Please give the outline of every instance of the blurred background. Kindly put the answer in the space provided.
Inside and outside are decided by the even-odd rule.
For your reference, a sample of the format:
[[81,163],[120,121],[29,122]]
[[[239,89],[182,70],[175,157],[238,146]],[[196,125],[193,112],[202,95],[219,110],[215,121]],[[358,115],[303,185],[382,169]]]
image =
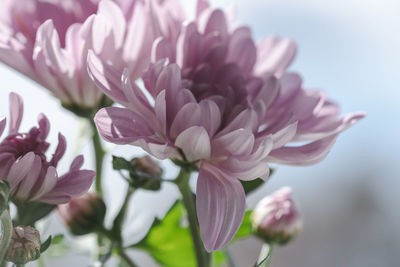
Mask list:
[[[345,0],[329,1],[307,0],[252,0],[210,1],[215,6],[226,7],[232,4],[236,6],[237,21],[250,26],[257,41],[270,34],[277,34],[295,39],[299,48],[297,57],[291,69],[301,73],[306,87],[322,89],[333,99],[341,105],[343,113],[355,111],[365,111],[369,116],[341,135],[329,155],[322,163],[308,167],[274,166],[277,170],[268,183],[249,198],[247,206],[252,207],[264,196],[282,186],[287,185],[293,188],[295,198],[301,209],[304,221],[304,229],[296,240],[287,246],[275,250],[272,262],[273,267],[335,267],[400,266],[400,208],[400,140],[400,2],[396,0]],[[0,115],[8,114],[8,95],[12,90],[24,96],[25,112],[22,127],[27,130],[40,112],[45,112],[51,123],[50,141],[55,142],[59,131],[67,137],[69,145],[61,166],[65,169],[74,155],[81,153],[85,154],[87,168],[92,168],[94,164],[90,143],[84,138],[76,138],[83,133],[88,134],[87,126],[70,113],[61,109],[59,103],[44,90],[21,75],[2,65],[0,69],[1,91]],[[162,216],[179,194],[173,187],[165,185],[160,193],[139,192],[135,195],[124,230],[129,243],[140,239],[146,232],[148,223],[156,216]],[[111,221],[121,203],[123,194],[115,193],[124,190],[125,183],[117,174],[112,172],[110,164],[105,164],[105,184],[108,209],[107,220]],[[240,267],[250,266],[258,256],[261,243],[253,238],[235,243],[232,249]],[[48,261],[48,266],[67,266],[74,262],[86,267],[91,262],[86,253],[72,253],[76,256],[60,259],[54,258]],[[125,156],[142,155],[141,151],[132,147],[116,147],[107,143],[110,154]],[[65,232],[55,214],[44,226],[49,234]],[[132,253],[141,266],[157,266],[148,256],[138,250]],[[183,3],[188,14],[194,14],[195,0],[184,0]],[[177,172],[169,162],[163,162],[167,177],[173,177]],[[90,238],[83,238],[80,243],[83,248],[94,241]]]

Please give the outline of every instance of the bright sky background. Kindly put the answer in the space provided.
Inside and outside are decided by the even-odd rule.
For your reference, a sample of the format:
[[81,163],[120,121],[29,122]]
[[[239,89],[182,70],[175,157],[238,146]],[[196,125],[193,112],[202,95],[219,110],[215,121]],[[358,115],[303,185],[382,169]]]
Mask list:
[[[342,106],[343,112],[364,111],[368,112],[368,117],[340,136],[337,143],[325,161],[317,165],[303,168],[279,166],[270,183],[249,200],[250,206],[267,193],[283,185],[293,186],[295,196],[303,210],[305,219],[305,230],[295,243],[282,250],[287,254],[278,254],[275,266],[292,266],[291,258],[295,257],[300,266],[395,266],[395,260],[398,256],[394,249],[400,245],[397,226],[400,219],[400,214],[397,205],[400,201],[398,190],[400,186],[400,144],[399,140],[400,126],[400,2],[395,0],[340,0],[334,1],[300,0],[243,0],[229,1],[211,1],[214,5],[225,7],[232,3],[236,5],[238,21],[252,27],[255,38],[259,40],[270,34],[277,34],[296,39],[299,47],[298,55],[291,69],[300,72],[307,87],[323,89]],[[75,153],[84,153],[87,160],[86,167],[90,168],[94,164],[89,143],[75,141],[82,124],[70,113],[61,109],[59,103],[44,90],[19,74],[1,65],[0,76],[2,89],[0,93],[0,115],[8,114],[8,94],[12,91],[21,93],[26,104],[22,127],[27,130],[36,119],[38,113],[43,112],[49,117],[52,127],[50,140],[55,142],[58,130],[68,137],[69,145],[62,167],[66,168]],[[132,240],[139,238],[138,232],[142,232],[142,225],[155,214],[162,214],[178,193],[167,185],[162,194],[141,193],[134,197],[137,202],[133,208],[126,232]],[[110,208],[109,220],[113,215],[113,208],[119,205],[124,183],[107,165],[105,174],[107,190],[114,193],[108,196]],[[365,208],[369,211],[358,218],[358,209],[349,208],[356,202],[355,193],[360,188],[362,197],[373,198],[374,204]],[[130,156],[141,151],[130,147],[113,149],[113,154]],[[335,218],[349,217],[342,227],[334,230]],[[172,177],[176,171],[167,162],[167,175]],[[187,11],[194,6],[194,1],[184,0]],[[312,260],[305,256],[317,250],[319,245],[320,250]],[[350,226],[360,230],[360,236],[356,236]],[[346,235],[352,238],[340,247]],[[147,203],[154,203],[154,209],[149,209]],[[366,218],[374,224],[366,226]],[[258,247],[253,249],[250,253],[257,254]],[[347,255],[346,248],[352,252]],[[365,236],[370,233],[370,240]],[[372,239],[380,237],[378,241]]]

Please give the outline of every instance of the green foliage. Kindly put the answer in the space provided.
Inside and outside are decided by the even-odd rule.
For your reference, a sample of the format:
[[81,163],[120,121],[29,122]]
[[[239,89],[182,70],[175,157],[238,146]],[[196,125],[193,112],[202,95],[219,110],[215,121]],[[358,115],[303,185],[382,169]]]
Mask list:
[[64,235],[62,234],[57,234],[59,235],[55,235],[53,238],[52,236],[51,244],[53,245],[62,243],[64,239]]
[[[239,181],[241,182],[244,189],[246,195],[247,195],[254,191],[264,184],[265,181],[260,178],[258,178],[253,180],[247,181]],[[274,171],[274,169],[270,168],[270,177],[273,175]]]
[[145,250],[160,264],[167,267],[196,267],[197,265],[192,241],[189,229],[190,228],[182,226],[182,219],[184,212],[184,208],[180,202],[176,202],[166,215],[162,221],[156,219],[153,224],[151,229],[145,238],[133,247]]
[[50,235],[46,240],[46,241],[41,244],[40,249],[40,253],[42,253],[46,251],[50,246],[50,245],[59,244],[63,241],[64,237],[63,233],[62,234],[56,235],[53,237]]
[[238,239],[246,238],[252,234],[253,233],[251,220],[250,217],[252,210],[249,210],[245,212],[244,218],[241,225],[232,242]]
[[49,214],[56,206],[57,205],[53,205],[39,202],[29,202],[25,203],[16,203],[17,207],[18,215],[17,225],[22,225],[33,226],[35,222],[41,219]]
[[113,156],[113,160],[112,162],[114,171],[115,170],[126,170],[130,171],[132,167],[132,166],[129,161],[121,157]]
[[[168,267],[197,267],[192,239],[189,228],[182,224],[184,218],[185,212],[183,205],[178,200],[167,213],[162,221],[155,219],[151,228],[145,238],[131,247],[138,248],[147,251],[160,265]],[[252,234],[252,228],[250,218],[251,211],[246,211],[243,222],[235,237],[231,243],[233,243],[236,239],[245,238]],[[224,251],[216,251],[213,256],[213,261],[215,266],[219,266],[226,262],[226,257]]]
[[50,246],[52,240],[52,236],[50,235],[45,242],[42,243],[40,247],[40,253],[42,253],[46,251]]

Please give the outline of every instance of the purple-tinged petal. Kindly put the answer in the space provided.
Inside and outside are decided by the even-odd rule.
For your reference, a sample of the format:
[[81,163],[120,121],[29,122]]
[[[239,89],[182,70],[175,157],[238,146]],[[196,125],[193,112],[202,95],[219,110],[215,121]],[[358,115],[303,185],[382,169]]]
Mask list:
[[182,107],[178,112],[175,117],[170,127],[170,132],[169,136],[173,139],[174,139],[182,132],[190,127],[195,126],[200,126],[200,122],[201,112],[199,104],[195,103],[188,103]]
[[155,105],[154,107],[155,115],[160,125],[161,130],[162,134],[167,135],[167,130],[166,111],[166,103],[165,94],[166,96],[165,90],[162,90],[157,96],[155,100]]
[[95,176],[95,172],[87,170],[75,170],[69,172],[58,179],[56,184],[51,191],[41,197],[40,197],[39,201],[51,204],[60,204],[68,202],[71,198],[80,196],[88,191],[92,183]]
[[18,188],[18,189],[15,194],[15,197],[20,200],[27,200],[29,199],[31,194],[32,194],[32,189],[34,186],[38,181],[39,176],[42,169],[42,165],[41,158],[38,156],[36,154],[31,168],[23,180],[19,183]]
[[32,196],[32,200],[37,200],[49,192],[54,188],[57,183],[58,179],[57,180],[58,176],[56,168],[52,166],[49,166],[47,170],[45,175],[41,177],[41,181],[37,181],[34,192]]
[[200,32],[205,34],[209,34],[216,33],[222,36],[222,37],[226,37],[228,33],[228,28],[227,21],[225,15],[223,11],[219,9],[217,9],[211,10],[210,8],[209,12],[204,12],[200,18],[198,19],[199,29]]
[[[311,127],[305,127],[297,132],[295,137],[293,141],[299,141],[316,140],[320,139],[342,132],[350,127],[366,116],[366,114],[360,112],[358,113],[347,114],[344,118],[340,118],[336,116],[326,116],[315,118],[312,121],[315,125]],[[301,123],[300,126],[304,126]]]
[[125,95],[129,104],[127,106],[132,110],[146,118],[150,120],[155,120],[153,107],[150,104],[148,100],[140,88],[136,84],[131,82],[128,71],[126,68],[121,78],[122,82],[122,88]]
[[79,170],[82,166],[84,162],[84,158],[83,155],[80,155],[76,157],[73,161],[70,166],[70,171]]
[[329,152],[331,148],[335,142],[338,135],[337,134],[310,143],[305,145],[294,147],[282,147],[274,150],[270,153],[269,158],[271,162],[283,164],[298,165],[302,166],[305,165],[309,165],[317,163],[324,159]]
[[6,117],[2,117],[1,119],[0,117],[0,137],[3,133],[6,125]]
[[11,190],[12,188],[12,193],[17,189],[17,185],[22,181],[30,171],[34,162],[35,156],[34,152],[30,152],[15,161],[15,162],[12,166],[6,178],[6,179],[10,185]]
[[40,138],[44,140],[47,137],[50,130],[50,124],[46,116],[42,113],[41,112],[38,116],[38,121],[40,133]]
[[298,122],[297,121],[292,123],[291,123],[284,128],[272,134],[273,146],[272,150],[273,149],[277,149],[275,148],[281,147],[293,140],[296,134]]
[[257,45],[257,49],[258,53],[257,61],[254,72],[257,76],[261,76],[267,73],[275,73],[280,77],[292,62],[296,54],[297,47],[295,42],[291,39],[281,38],[277,36],[273,36],[267,38]]
[[221,136],[237,129],[241,129],[241,128],[249,130],[253,132],[257,131],[258,124],[258,120],[257,115],[255,111],[251,109],[248,109],[244,110],[237,116],[224,128],[217,134],[217,136]]
[[177,48],[176,61],[178,65],[182,68],[189,68],[195,66],[199,61],[201,56],[202,56],[200,52],[203,44],[201,36],[197,30],[196,24],[194,22],[184,25],[184,26],[177,42]]
[[181,148],[185,155],[188,161],[194,161],[202,159],[208,159],[211,154],[211,149],[210,140],[205,127],[193,126],[180,133],[176,139],[175,144],[177,147]]
[[252,132],[246,129],[241,128],[228,133],[222,136],[220,136],[212,141],[213,155],[217,156],[218,155],[223,155],[225,151],[228,152],[228,155],[248,155],[252,152],[255,140],[254,136]]
[[197,183],[196,202],[198,220],[199,220],[201,236],[206,249],[209,252],[222,249],[225,245],[229,243],[237,231],[242,221],[245,210],[245,194],[241,183],[234,177],[228,177],[212,165],[201,166]]
[[206,99],[208,100],[204,100],[199,103],[201,112],[200,116],[201,116],[200,120],[201,120],[200,124],[206,129],[210,138],[212,138],[220,127],[222,118],[221,113],[217,105],[214,101],[210,100]]
[[155,133],[152,127],[145,118],[143,118],[136,113],[128,109],[124,108],[112,107],[100,109],[96,114],[94,120],[97,128],[102,137],[106,140],[113,143],[120,144],[128,144],[140,139],[147,139],[155,134]]
[[50,164],[54,166],[55,167],[57,167],[57,164],[64,154],[66,150],[66,140],[64,136],[60,133],[58,135],[58,144],[54,154],[50,162]]
[[300,76],[296,73],[286,73],[279,79],[280,85],[280,89],[279,96],[274,103],[274,107],[278,107],[286,103],[287,101],[292,100],[301,89],[302,80]]
[[152,62],[156,62],[158,61],[166,58],[170,60],[171,61],[175,61],[173,49],[170,42],[164,37],[159,37],[154,41],[152,49],[151,60]]
[[100,1],[98,9],[97,15],[103,16],[106,18],[107,24],[111,26],[112,28],[113,35],[116,48],[120,48],[124,39],[126,25],[126,21],[123,14],[121,10],[116,3],[115,3],[111,1]]
[[252,39],[248,37],[244,38],[236,39],[231,40],[229,48],[229,52],[226,61],[229,62],[235,62],[240,67],[243,72],[247,74],[251,72],[253,68],[256,61],[257,55],[257,51],[254,43]]
[[15,158],[14,154],[6,151],[0,153],[0,179],[2,179],[6,180],[6,178],[11,168],[15,162]]
[[108,96],[115,101],[122,103],[127,103],[127,99],[122,89],[121,78],[121,73],[111,66],[106,63],[102,63],[100,59],[92,52],[94,51],[89,51],[88,56],[87,62],[88,66],[88,71],[89,75],[96,85],[99,88]]
[[9,98],[10,112],[10,116],[9,133],[12,134],[17,133],[20,126],[23,114],[23,101],[21,97],[18,94],[14,93],[10,93]]
[[197,0],[196,11],[196,17],[198,18],[204,11],[210,7],[210,5],[208,1],[209,0]]
[[238,179],[247,181],[262,177],[268,177],[269,173],[269,169],[268,165],[267,160],[261,161],[248,161],[238,158],[232,157],[227,160],[222,162],[218,165],[223,171],[233,177],[237,177]]

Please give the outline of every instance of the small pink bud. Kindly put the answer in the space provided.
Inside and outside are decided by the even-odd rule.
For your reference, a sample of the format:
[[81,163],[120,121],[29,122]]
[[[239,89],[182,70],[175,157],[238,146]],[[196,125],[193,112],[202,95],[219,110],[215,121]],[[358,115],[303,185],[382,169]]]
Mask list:
[[65,223],[68,227],[72,234],[77,235],[84,235],[95,231],[102,226],[105,215],[106,208],[103,200],[94,193],[87,193],[81,197],[77,198],[73,198],[69,203],[58,206],[58,211]]
[[292,190],[288,187],[285,187],[264,198],[258,203],[251,216],[254,228],[258,236],[268,243],[286,244],[296,236],[300,231],[302,227],[302,222],[298,211],[294,202],[291,197]]
[[143,156],[145,157],[135,158],[131,160],[131,164],[134,166],[135,170],[140,171],[144,173],[156,176],[161,176],[162,174],[162,170],[159,165],[158,162],[154,161],[151,157],[147,156]]
[[40,241],[40,237],[39,232],[35,229],[29,226],[18,226],[13,228],[12,237],[9,247],[6,254],[6,260],[14,263],[17,265],[23,265],[27,262],[37,260],[40,256],[40,248],[41,246]]

